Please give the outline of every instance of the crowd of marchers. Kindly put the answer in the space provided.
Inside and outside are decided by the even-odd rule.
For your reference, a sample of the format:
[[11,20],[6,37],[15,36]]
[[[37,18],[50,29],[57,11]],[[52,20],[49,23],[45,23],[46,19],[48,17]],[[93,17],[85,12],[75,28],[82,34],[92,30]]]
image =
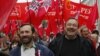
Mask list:
[[23,24],[19,27],[18,31],[16,31],[13,35],[9,34],[7,36],[4,32],[0,31],[0,56],[100,56],[100,50],[99,35],[99,31],[95,29],[91,31],[91,29],[90,31],[86,25],[84,25],[80,27],[79,28],[79,24],[77,20],[78,19],[72,18],[71,18],[65,22],[63,31],[59,32],[56,35],[55,33],[51,31],[49,36],[47,36],[45,31],[44,31],[42,36],[39,35],[39,34],[33,25],[29,24]]

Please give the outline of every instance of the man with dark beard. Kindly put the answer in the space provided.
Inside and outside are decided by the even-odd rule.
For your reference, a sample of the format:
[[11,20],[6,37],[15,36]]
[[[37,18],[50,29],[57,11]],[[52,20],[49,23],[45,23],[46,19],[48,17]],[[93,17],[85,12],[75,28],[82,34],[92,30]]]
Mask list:
[[53,56],[53,53],[46,47],[42,45],[38,44],[33,41],[35,34],[35,30],[33,26],[29,24],[25,24],[23,25],[19,28],[19,32],[20,38],[22,44],[19,46],[18,46],[10,52],[10,56]]
[[61,36],[60,35],[59,39],[56,39],[49,44],[49,48],[54,52],[55,56],[96,56],[96,53],[92,51],[92,50],[91,46],[92,47],[91,43],[90,43],[85,39],[79,36],[78,33],[78,23],[76,19],[74,18],[70,18],[67,22],[66,20],[64,31],[65,29],[65,33]]

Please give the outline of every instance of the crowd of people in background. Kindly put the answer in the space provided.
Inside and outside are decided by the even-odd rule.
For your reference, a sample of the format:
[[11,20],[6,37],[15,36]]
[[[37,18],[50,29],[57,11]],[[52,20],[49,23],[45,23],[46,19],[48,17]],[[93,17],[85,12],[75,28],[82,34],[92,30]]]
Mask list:
[[50,32],[50,36],[47,36],[45,31],[44,33],[43,31],[43,35],[41,37],[39,34],[36,30],[33,25],[29,24],[24,24],[20,26],[18,31],[16,31],[14,35],[10,36],[5,34],[5,33],[1,31],[0,34],[0,56],[100,56],[100,47],[99,38],[100,34],[99,36],[99,31],[95,29],[92,31],[90,31],[86,25],[83,25],[83,26],[79,28],[79,26],[78,22],[75,18],[71,18],[67,21],[66,22],[64,26],[64,31],[62,32],[57,33],[56,35],[52,32]]

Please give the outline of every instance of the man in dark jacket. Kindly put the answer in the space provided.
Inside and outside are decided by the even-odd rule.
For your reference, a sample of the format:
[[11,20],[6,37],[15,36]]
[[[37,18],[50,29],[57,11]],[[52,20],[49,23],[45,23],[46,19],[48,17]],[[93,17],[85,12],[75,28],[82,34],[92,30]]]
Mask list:
[[80,37],[78,34],[78,23],[76,19],[72,18],[71,18],[66,22],[65,26],[65,30],[64,28],[65,32],[64,35],[60,36],[59,39],[56,39],[49,44],[49,48],[54,52],[55,56],[96,56],[96,54],[92,48],[92,46],[90,42],[85,39]]
[[0,51],[0,56],[9,56],[9,55]]
[[33,40],[34,39],[33,36],[35,36],[35,30],[33,26],[29,24],[25,24],[21,26],[20,25],[19,31],[20,39],[22,44],[18,46],[14,49],[11,50],[10,55],[11,56],[54,56],[53,53],[54,52],[52,52],[46,47],[40,44],[35,43]]

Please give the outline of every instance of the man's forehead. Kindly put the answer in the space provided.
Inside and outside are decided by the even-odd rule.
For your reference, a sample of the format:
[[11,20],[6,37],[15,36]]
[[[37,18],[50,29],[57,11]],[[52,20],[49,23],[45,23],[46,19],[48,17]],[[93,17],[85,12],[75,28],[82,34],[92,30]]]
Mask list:
[[78,21],[75,19],[70,19],[65,23],[77,23],[78,25]]
[[20,30],[31,29],[31,26],[30,25],[26,25],[22,27],[21,26]]
[[75,19],[70,19],[67,21],[76,21],[77,23],[77,20]]

